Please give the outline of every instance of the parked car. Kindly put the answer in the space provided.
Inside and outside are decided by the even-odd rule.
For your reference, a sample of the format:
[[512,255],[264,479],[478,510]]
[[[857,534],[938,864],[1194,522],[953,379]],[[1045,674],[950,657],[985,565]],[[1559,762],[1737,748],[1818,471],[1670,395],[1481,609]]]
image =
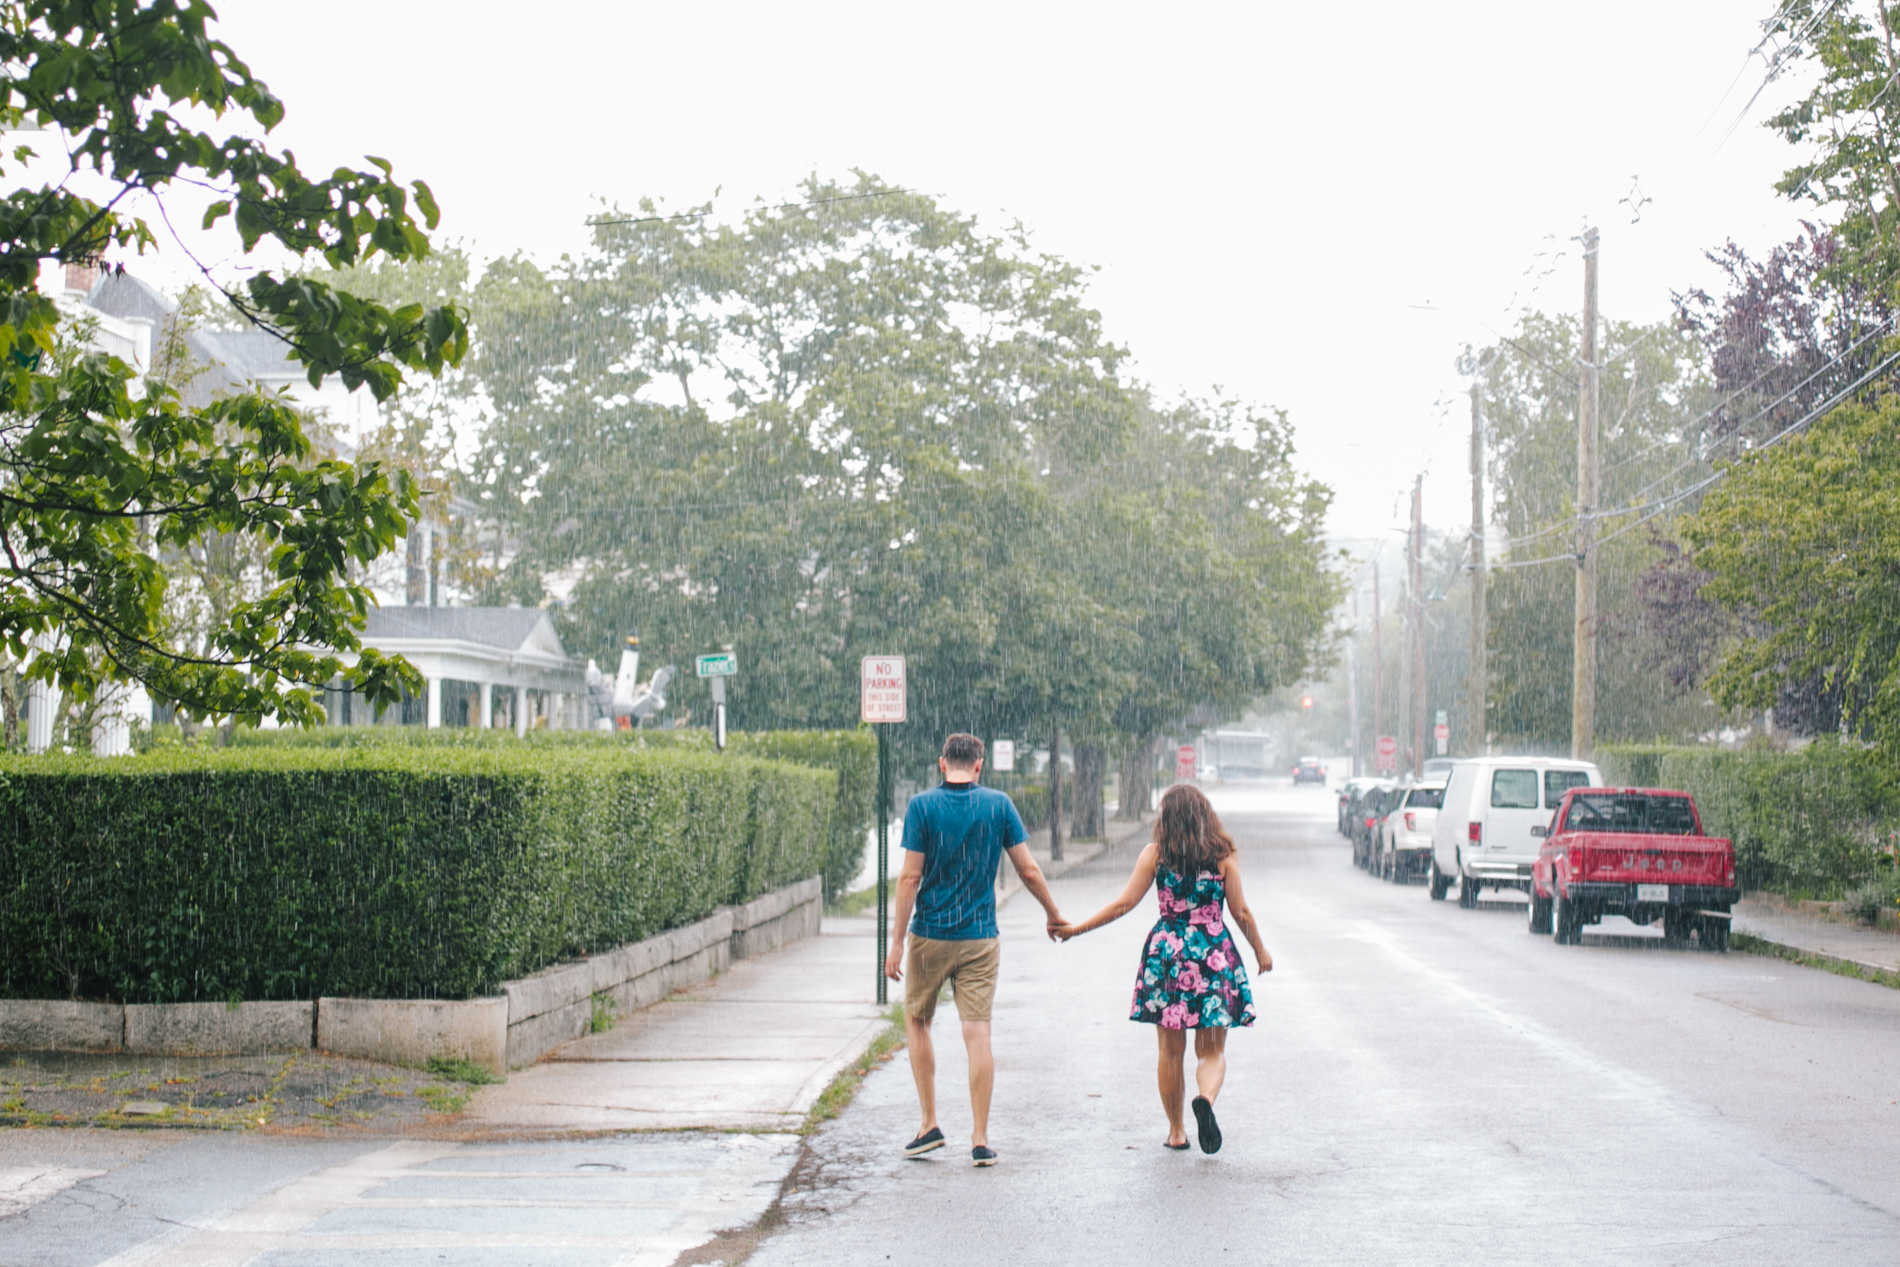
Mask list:
[[1384,817],[1397,798],[1398,785],[1390,780],[1380,780],[1364,791],[1352,822],[1353,861],[1355,866],[1371,871],[1371,858],[1379,842],[1379,835]]
[[1408,785],[1383,819],[1381,843],[1375,862],[1376,872],[1393,883],[1405,883],[1429,870],[1433,828],[1448,783],[1443,778]]
[[1359,776],[1347,779],[1339,788],[1337,808],[1337,827],[1340,834],[1349,838],[1353,835],[1352,822],[1360,799],[1367,789],[1380,783],[1379,779],[1368,776]]
[[1434,826],[1428,881],[1431,898],[1442,901],[1454,881],[1459,884],[1459,905],[1474,907],[1483,887],[1528,890],[1543,831],[1566,792],[1578,786],[1601,786],[1601,774],[1592,763],[1554,758],[1486,757],[1461,760],[1453,766]]
[[1662,920],[1665,943],[1686,946],[1692,934],[1704,950],[1727,951],[1732,904],[1739,900],[1732,841],[1705,836],[1692,796],[1680,791],[1587,788],[1568,791],[1554,813],[1533,866],[1528,919],[1531,934],[1553,934],[1558,944],[1580,944],[1582,927],[1615,913],[1643,926]]
[[1314,783],[1324,784],[1326,780],[1326,768],[1317,757],[1301,757],[1293,770],[1293,781],[1295,785]]

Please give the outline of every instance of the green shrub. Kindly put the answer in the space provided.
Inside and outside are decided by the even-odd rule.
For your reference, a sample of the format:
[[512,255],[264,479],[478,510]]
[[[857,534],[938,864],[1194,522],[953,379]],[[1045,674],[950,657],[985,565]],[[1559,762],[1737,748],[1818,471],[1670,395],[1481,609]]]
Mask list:
[[1609,787],[1660,787],[1662,758],[1680,749],[1667,745],[1627,745],[1603,745],[1596,750],[1595,760]]
[[594,744],[433,745],[405,743],[339,748],[293,745],[159,751],[135,758],[0,758],[0,997],[114,997],[132,1002],[312,998],[325,995],[466,998],[570,956],[640,939],[821,870],[826,857],[836,777],[831,772],[743,756]]
[[1014,804],[1027,830],[1033,832],[1046,825],[1050,815],[1050,800],[1048,786],[1044,783],[1028,783],[1012,789],[1007,793]]
[[1609,783],[1677,788],[1695,796],[1707,832],[1734,840],[1739,880],[1743,887],[1834,898],[1873,874],[1880,864],[1887,830],[1899,809],[1892,775],[1873,750],[1820,739],[1793,752],[1623,746],[1600,748],[1597,759]]
[[[877,762],[875,738],[866,726],[854,730],[739,732],[729,735],[729,747],[736,753],[835,771],[836,781],[823,874],[827,901],[837,901],[862,866],[868,832],[875,826]],[[709,732],[673,732],[705,734]]]
[[[836,901],[862,865],[866,837],[875,820],[876,742],[868,727],[851,730],[730,732],[727,751],[734,755],[780,760],[835,772],[836,786],[823,873],[827,900]],[[712,733],[705,729],[613,731],[580,730],[534,731],[524,741],[505,730],[379,726],[339,726],[297,730],[254,730],[237,732],[232,741],[236,747],[355,749],[384,746],[492,750],[517,746],[598,747],[712,752]]]
[[1878,876],[1863,882],[1845,895],[1848,913],[1856,919],[1871,926],[1878,924],[1883,913],[1892,913],[1900,903],[1900,889],[1896,889],[1891,876]]

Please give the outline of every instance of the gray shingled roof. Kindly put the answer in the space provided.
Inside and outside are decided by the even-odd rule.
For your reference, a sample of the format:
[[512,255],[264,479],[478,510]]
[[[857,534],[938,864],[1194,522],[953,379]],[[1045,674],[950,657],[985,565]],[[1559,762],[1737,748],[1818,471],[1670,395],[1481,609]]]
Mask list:
[[156,331],[164,319],[176,311],[178,306],[174,301],[146,283],[126,273],[107,271],[100,276],[87,296],[88,306],[115,318],[142,318],[152,321]]
[[513,650],[521,649],[547,614],[538,608],[472,607],[421,607],[403,606],[371,609],[362,640],[373,647],[379,638],[428,638],[460,641]]
[[[188,407],[199,407],[217,397],[257,380],[270,387],[304,378],[304,368],[290,358],[286,344],[270,331],[252,327],[232,330],[192,330],[186,338],[195,360],[207,370],[191,380],[180,394]],[[177,302],[128,273],[108,272],[101,276],[87,296],[87,306],[117,318],[144,318],[152,321],[154,342],[166,338],[166,324],[178,310]]]

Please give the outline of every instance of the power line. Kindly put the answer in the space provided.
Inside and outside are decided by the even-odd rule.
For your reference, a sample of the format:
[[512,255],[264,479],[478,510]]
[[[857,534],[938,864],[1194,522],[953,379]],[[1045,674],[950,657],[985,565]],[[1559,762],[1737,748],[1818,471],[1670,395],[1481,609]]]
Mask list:
[[[1737,430],[1762,419],[1820,376],[1836,366],[1892,324],[1900,313],[1891,315],[1875,326],[1848,348],[1837,354],[1780,396],[1737,424]],[[1580,516],[1572,516],[1515,539],[1511,543],[1514,548],[1574,528],[1580,521]],[[1638,498],[1697,463],[1691,460],[1680,464],[1661,477],[1638,490],[1634,496]],[[1731,393],[1729,397],[1691,421],[1690,427],[1703,421],[1748,389],[1744,388]],[[1598,514],[1596,518],[1626,514],[1644,508],[1638,504]],[[1659,442],[1631,458],[1623,459],[1609,469],[1616,469],[1668,442]],[[1752,387],[1773,371],[1771,367],[1751,383]]]
[[[1875,366],[1853,383],[1750,451],[1756,453],[1771,447],[1843,403],[1857,391],[1900,361],[1900,353],[1895,353]],[[1669,507],[1702,491],[1725,478],[1736,468],[1732,465],[1715,472],[1697,483],[1647,505],[1627,508],[1596,517],[1608,518],[1643,510],[1651,511],[1640,519],[1598,539],[1598,545],[1615,538],[1654,518]],[[1534,566],[1557,561],[1575,561],[1572,555],[1552,555],[1536,559],[1499,564],[1504,569]]]

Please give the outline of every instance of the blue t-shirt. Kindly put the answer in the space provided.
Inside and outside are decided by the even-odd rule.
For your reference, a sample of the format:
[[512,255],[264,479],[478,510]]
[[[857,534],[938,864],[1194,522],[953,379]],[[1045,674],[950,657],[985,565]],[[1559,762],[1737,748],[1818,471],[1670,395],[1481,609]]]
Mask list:
[[971,940],[997,937],[995,886],[1003,852],[1028,837],[1013,803],[1003,793],[972,783],[946,783],[910,799],[904,826],[902,848],[924,854],[924,868],[910,934],[936,940]]

